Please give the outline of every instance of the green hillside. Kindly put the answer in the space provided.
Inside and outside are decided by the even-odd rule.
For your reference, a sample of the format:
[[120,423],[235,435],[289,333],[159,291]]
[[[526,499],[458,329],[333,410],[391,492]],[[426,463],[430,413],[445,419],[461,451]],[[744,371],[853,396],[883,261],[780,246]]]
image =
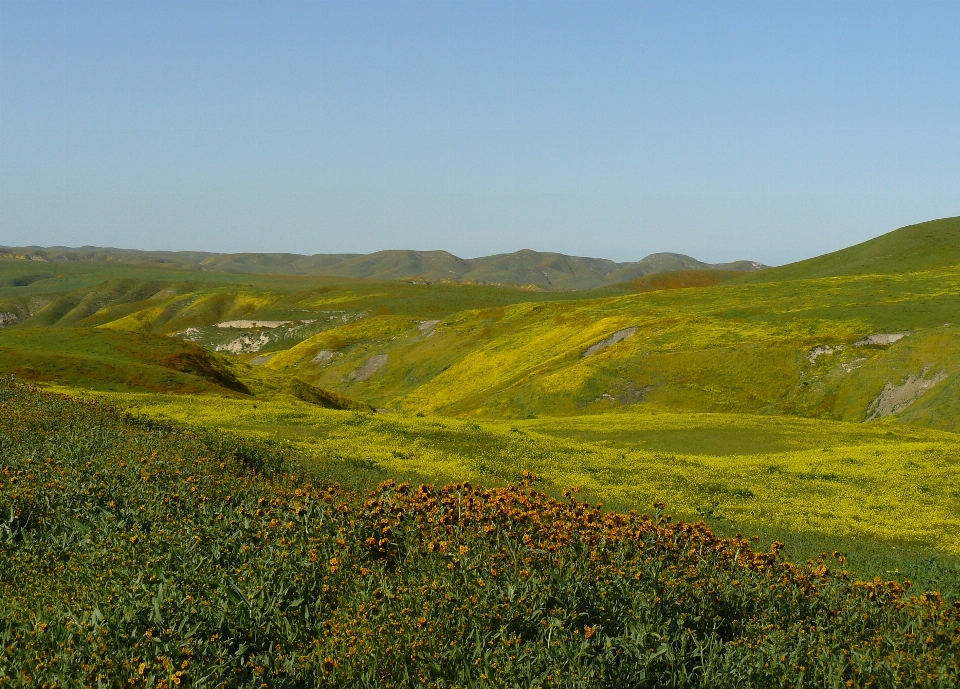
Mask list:
[[[464,311],[433,322],[404,316],[373,316],[325,331],[275,355],[265,365],[275,370],[294,370],[305,379],[380,406],[411,412],[512,416],[600,413],[626,407],[638,409],[787,414],[861,422],[871,415],[871,407],[882,395],[907,403],[911,388],[928,386],[889,418],[951,430],[960,422],[957,381],[960,364],[956,323],[960,322],[960,266],[906,276],[860,276],[779,283],[723,284],[705,288],[664,290],[604,299],[518,304],[501,308]],[[353,373],[378,357],[386,357],[379,369],[359,380]],[[604,341],[619,332],[627,337],[603,347]],[[904,390],[883,393],[887,386]]]
[[25,380],[93,391],[155,392],[176,395],[202,395],[206,403],[222,403],[209,399],[209,395],[246,398],[258,402],[294,399],[327,408],[373,411],[372,407],[334,392],[323,390],[286,373],[263,374],[263,370],[215,353],[193,343],[153,334],[97,328],[25,328],[0,330],[0,371]]
[[[583,415],[627,408],[635,410],[783,414],[857,422],[881,420],[960,430],[957,329],[960,319],[960,264],[955,262],[922,271],[771,280],[713,279],[719,272],[692,270],[653,274],[593,292],[533,292],[480,285],[414,284],[357,279],[191,272],[160,267],[136,279],[135,267],[75,262],[51,276],[38,272],[37,261],[0,260],[0,313],[6,330],[71,327],[171,335],[258,366],[264,375],[293,375],[317,387],[395,411],[522,418],[534,415]],[[833,256],[834,265],[869,251],[917,267],[919,248],[942,263],[952,255],[957,220],[911,226]],[[793,267],[764,271],[768,277]]]
[[902,274],[960,265],[960,216],[906,226],[862,243],[839,251],[772,269],[744,279],[752,282],[781,281],[849,275],[884,274]]
[[212,392],[242,394],[249,392],[223,361],[203,348],[191,343],[144,333],[120,333],[106,330],[77,328],[0,329],[0,370],[23,379],[69,385],[98,390],[151,390],[191,394]]

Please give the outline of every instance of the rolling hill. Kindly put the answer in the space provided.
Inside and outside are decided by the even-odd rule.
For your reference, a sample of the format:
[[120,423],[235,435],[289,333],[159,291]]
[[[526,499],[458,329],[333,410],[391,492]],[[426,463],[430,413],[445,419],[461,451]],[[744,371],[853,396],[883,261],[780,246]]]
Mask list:
[[[160,267],[136,280],[137,266],[84,262],[58,264],[56,276],[36,272],[45,264],[26,260],[0,260],[0,306],[9,335],[0,336],[0,347],[17,332],[34,327],[90,328],[171,335],[241,359],[278,375],[290,374],[318,388],[394,411],[520,418],[531,416],[598,414],[622,409],[791,415],[858,422],[884,419],[948,430],[960,430],[960,346],[956,335],[960,314],[960,264],[957,260],[957,218],[907,227],[838,253],[721,282],[719,271],[689,270],[652,273],[593,292],[536,292],[477,285],[397,283],[370,279],[221,273]],[[598,269],[596,260],[551,256],[559,272]],[[663,255],[646,260],[651,271],[693,264],[681,256]],[[425,256],[416,252],[392,252],[393,270],[403,272]],[[369,271],[386,264],[369,256],[352,258]],[[434,264],[464,267],[447,253]],[[531,252],[530,262],[548,256]]]

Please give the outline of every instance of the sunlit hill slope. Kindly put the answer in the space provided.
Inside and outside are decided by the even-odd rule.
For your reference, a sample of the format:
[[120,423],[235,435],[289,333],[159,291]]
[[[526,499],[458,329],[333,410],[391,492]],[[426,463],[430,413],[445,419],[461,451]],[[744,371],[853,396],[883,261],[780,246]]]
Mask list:
[[696,268],[652,273],[589,291],[539,291],[488,285],[209,271],[169,264],[82,260],[55,263],[27,258],[0,259],[0,370],[73,394],[92,391],[136,412],[260,438],[282,438],[306,456],[400,477],[508,484],[525,470],[535,471],[557,494],[575,485],[593,498],[629,511],[663,499],[682,515],[707,519],[718,528],[757,530],[788,543],[786,552],[799,559],[838,546],[860,550],[858,567],[867,572],[906,571],[960,591],[952,561],[933,567],[926,553],[907,566],[900,545],[957,555],[957,435],[960,425],[958,326],[960,322],[960,222],[954,218],[898,230],[869,243],[802,263],[750,274]]
[[[596,412],[625,407],[790,414],[857,421],[894,415],[901,420],[947,429],[956,429],[960,392],[957,382],[960,273],[955,242],[960,224],[941,221],[935,225],[945,242],[926,245],[932,269],[916,257],[916,244],[907,244],[908,260],[924,269],[911,272],[873,274],[860,272],[860,256],[849,262],[850,273],[816,278],[738,282],[701,289],[666,290],[603,299],[531,304],[459,312],[433,323],[394,315],[368,318],[317,335],[272,357],[265,365],[276,370],[293,370],[318,384],[353,393],[376,404],[411,411],[527,415]],[[823,258],[838,274],[849,255]],[[372,375],[365,375],[373,361],[383,363]]]

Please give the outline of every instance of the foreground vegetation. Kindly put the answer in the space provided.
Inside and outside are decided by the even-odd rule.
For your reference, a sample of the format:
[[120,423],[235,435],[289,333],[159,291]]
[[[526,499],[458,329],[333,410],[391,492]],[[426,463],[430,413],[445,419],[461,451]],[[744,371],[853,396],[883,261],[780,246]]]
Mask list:
[[960,681],[960,607],[896,583],[860,582],[846,573],[840,553],[800,567],[784,562],[775,543],[768,552],[755,552],[749,540],[719,538],[702,524],[674,523],[668,516],[609,513],[573,499],[551,499],[528,477],[514,486],[487,490],[463,482],[439,488],[385,482],[367,491],[376,474],[346,462],[304,465],[282,457],[278,444],[239,440],[122,414],[99,400],[81,401],[42,392],[5,377],[0,382],[0,442],[3,460],[0,541],[0,671],[5,686],[458,686],[757,686],[951,686]]

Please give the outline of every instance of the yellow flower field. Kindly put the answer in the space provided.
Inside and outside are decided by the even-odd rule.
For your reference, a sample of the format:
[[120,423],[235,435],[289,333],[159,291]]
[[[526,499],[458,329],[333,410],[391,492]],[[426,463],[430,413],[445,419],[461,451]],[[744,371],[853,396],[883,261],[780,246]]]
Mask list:
[[531,470],[559,492],[577,486],[584,495],[624,509],[648,509],[656,501],[665,501],[671,510],[694,518],[703,515],[806,533],[828,534],[921,545],[958,555],[960,551],[960,443],[955,434],[884,424],[868,425],[782,417],[726,414],[633,414],[496,422],[327,410],[293,400],[262,400],[113,393],[108,397],[138,413],[206,427],[224,429],[259,438],[284,438],[304,455],[376,466],[394,474],[504,484]]

